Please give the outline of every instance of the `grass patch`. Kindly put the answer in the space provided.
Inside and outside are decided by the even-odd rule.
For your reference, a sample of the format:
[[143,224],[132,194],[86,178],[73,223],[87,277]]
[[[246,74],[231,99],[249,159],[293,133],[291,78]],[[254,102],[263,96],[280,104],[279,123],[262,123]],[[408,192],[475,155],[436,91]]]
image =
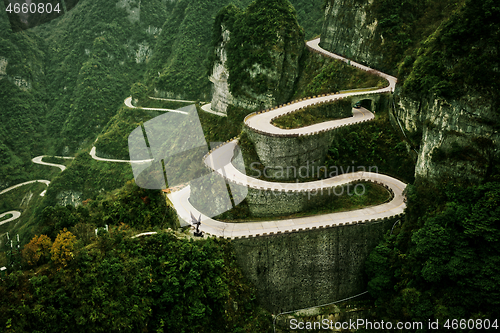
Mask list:
[[151,111],[139,109],[131,109],[123,106],[118,112],[110,121],[106,126],[99,137],[98,141],[95,144],[97,150],[100,154],[99,157],[106,157],[126,160],[130,159],[129,153],[128,140],[130,133],[143,123],[160,115],[164,114],[164,112],[158,111]]
[[415,165],[404,141],[402,141],[399,135],[399,129],[392,128],[387,111],[376,112],[375,120],[366,123],[353,125],[335,130],[333,140],[329,148],[325,163],[328,167],[343,165],[364,166],[367,170],[373,166],[378,168],[378,172],[384,174],[400,179],[407,183],[413,183],[414,179]]
[[227,109],[227,117],[222,117],[203,111],[199,105],[197,105],[197,110],[207,143],[214,142],[223,142],[240,135],[241,131],[242,131],[244,118],[249,114],[253,112],[245,109],[236,107],[229,105]]
[[13,218],[13,214],[8,214],[0,218],[0,222],[4,221],[11,218],[12,216]]
[[308,107],[278,118],[273,121],[272,124],[281,128],[292,129],[299,128],[315,124],[338,119],[346,118],[352,116],[352,111],[351,102],[349,98],[311,106]]
[[[382,186],[371,183],[359,182],[367,189],[363,195],[354,194],[351,196],[347,195],[335,196],[333,195],[325,204],[297,213],[289,215],[272,216],[271,220],[280,220],[296,218],[326,214],[338,212],[350,211],[377,205],[387,202],[391,199],[390,193]],[[268,221],[271,217],[256,217],[251,214],[248,202],[245,200],[237,206],[226,212],[213,218],[225,222],[249,222]],[[347,193],[347,189],[344,185],[344,193]],[[352,184],[350,188],[351,194],[353,191]]]
[[360,70],[349,65],[339,60],[332,59],[312,52],[307,50],[305,55],[301,61],[301,72],[297,84],[297,88],[292,98],[293,100],[311,96],[337,92],[351,89],[366,88],[370,90],[375,87],[379,88],[387,86],[387,81],[374,73]]

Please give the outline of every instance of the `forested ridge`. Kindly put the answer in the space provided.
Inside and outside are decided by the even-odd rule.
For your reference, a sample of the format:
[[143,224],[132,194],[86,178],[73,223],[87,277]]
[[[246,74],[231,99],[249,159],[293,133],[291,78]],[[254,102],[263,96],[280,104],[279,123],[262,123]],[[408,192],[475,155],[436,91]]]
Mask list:
[[[2,3],[0,42],[0,75],[1,150],[0,189],[32,179],[50,179],[52,183],[45,196],[39,197],[45,185],[25,186],[2,195],[2,208],[16,207],[22,214],[17,223],[2,226],[1,266],[8,266],[8,277],[1,276],[0,291],[1,296],[0,325],[5,332],[126,331],[242,332],[270,331],[270,315],[258,307],[253,291],[242,276],[227,242],[210,240],[193,241],[179,228],[175,212],[165,204],[165,197],[158,192],[139,189],[133,181],[130,165],[102,163],[91,159],[88,152],[97,137],[103,133],[101,147],[114,146],[108,132],[127,136],[130,129],[151,118],[153,114],[126,111],[122,106],[133,84],[144,82],[148,96],[166,89],[178,97],[206,100],[209,89],[204,62],[210,41],[213,20],[219,9],[230,2],[192,1],[117,1],[103,2],[83,0],[70,12],[44,25],[17,33],[12,32]],[[64,162],[69,168],[61,174],[56,168],[36,165],[30,159],[41,154],[75,156],[75,160]],[[159,231],[154,238],[130,238],[142,231]],[[60,165],[64,160],[44,158]],[[314,19],[321,20],[319,8]],[[249,0],[239,6],[247,7]]]
[[[141,332],[272,332],[272,314],[260,308],[254,292],[238,268],[229,242],[213,239],[193,240],[179,227],[176,215],[161,193],[136,187],[129,164],[112,165],[92,160],[88,152],[98,137],[97,148],[114,158],[129,159],[126,143],[128,133],[155,114],[125,108],[122,101],[131,94],[131,86],[140,87],[143,104],[149,95],[208,101],[212,91],[207,75],[211,67],[210,52],[215,43],[211,35],[221,27],[213,23],[226,11],[243,12],[251,0],[106,1],[82,0],[71,12],[42,26],[19,33],[12,32],[2,3],[0,8],[0,190],[28,180],[43,179],[53,180],[44,198],[39,196],[45,185],[37,184],[0,197],[2,209],[8,210],[10,205],[22,206],[29,194],[36,196],[15,226],[0,226],[4,239],[7,229],[21,236],[19,249],[12,249],[9,242],[1,242],[0,266],[13,264],[0,283],[0,330],[7,332]],[[500,201],[498,164],[491,158],[488,175],[475,185],[450,177],[437,184],[415,177],[409,147],[418,149],[419,137],[406,145],[398,129],[390,128],[389,113],[381,113],[375,122],[339,132],[339,147],[330,147],[326,163],[377,165],[386,173],[409,182],[406,215],[373,251],[365,264],[369,315],[373,320],[400,321],[423,321],[451,318],[494,319],[500,316]],[[386,39],[380,51],[386,53],[384,66],[399,77],[403,95],[423,98],[431,93],[444,98],[477,91],[498,103],[498,38],[499,7],[492,1],[414,1],[374,0],[367,19],[376,18]],[[308,52],[301,59],[299,76],[293,99],[338,90],[346,74],[359,75]],[[306,39],[319,35],[325,1],[273,1],[286,17],[297,18]],[[227,119],[199,112],[207,142],[225,141],[241,133],[242,120],[249,111],[230,106]],[[41,154],[75,156],[65,173],[32,163],[30,159]],[[475,155],[465,150],[436,153],[435,158],[453,157],[473,160]],[[143,231],[158,231],[158,236],[131,238]],[[75,208],[68,198],[77,196],[80,204]],[[246,80],[243,75],[231,77],[232,83]],[[357,85],[360,79],[356,76],[348,84]],[[243,30],[238,38],[249,38]],[[477,143],[489,147],[492,141]],[[231,64],[237,71],[241,62]]]

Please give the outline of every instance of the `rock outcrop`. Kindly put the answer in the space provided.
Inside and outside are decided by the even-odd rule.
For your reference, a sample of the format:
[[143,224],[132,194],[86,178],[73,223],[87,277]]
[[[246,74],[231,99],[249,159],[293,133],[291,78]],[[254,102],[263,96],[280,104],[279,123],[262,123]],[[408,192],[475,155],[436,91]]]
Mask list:
[[336,53],[359,62],[368,64],[369,67],[378,68],[382,58],[382,54],[374,54],[373,50],[373,46],[381,43],[383,37],[376,33],[376,28],[379,22],[375,19],[369,19],[367,13],[374,0],[338,0],[336,1],[328,1],[325,10],[325,18],[322,31],[320,46],[327,50],[335,50]]
[[[293,6],[286,0],[261,1],[257,0],[250,5],[244,12],[233,6],[228,6],[221,11],[216,19],[216,28],[219,32],[213,52],[211,80],[213,84],[212,110],[225,114],[229,105],[252,110],[265,109],[285,102],[291,97],[299,72],[299,61],[304,49],[303,31],[298,24]],[[262,24],[255,24],[257,20]]]
[[[392,66],[387,72],[400,72],[398,86],[394,95],[395,102],[391,108],[418,151],[415,175],[438,183],[453,178],[460,178],[462,182],[476,182],[487,177],[499,156],[500,143],[497,128],[499,123],[495,94],[485,89],[463,85],[460,91],[465,92],[445,97],[435,88],[447,80],[431,72],[439,84],[429,88],[423,87],[424,77],[430,80],[425,63],[438,63],[431,56],[434,51],[440,47],[442,42],[437,42],[435,48],[426,54],[422,50],[418,52],[408,47],[406,54],[413,52],[414,56],[396,57],[394,50],[389,47],[391,35],[384,35],[373,9],[374,0],[338,0],[328,1],[325,11],[325,18],[320,45],[327,50],[344,55],[378,69],[387,69],[388,64]],[[402,84],[408,77],[421,76],[416,86],[403,89]],[[463,77],[464,66],[457,66],[451,62],[446,70]],[[442,28],[429,32],[434,39],[439,38]],[[469,45],[461,46],[475,50],[475,41],[469,41]],[[462,14],[453,13],[448,15],[468,15],[465,8]],[[474,73],[465,71],[465,75],[474,75]],[[453,24],[458,24],[456,19]],[[467,55],[462,55],[463,60]]]

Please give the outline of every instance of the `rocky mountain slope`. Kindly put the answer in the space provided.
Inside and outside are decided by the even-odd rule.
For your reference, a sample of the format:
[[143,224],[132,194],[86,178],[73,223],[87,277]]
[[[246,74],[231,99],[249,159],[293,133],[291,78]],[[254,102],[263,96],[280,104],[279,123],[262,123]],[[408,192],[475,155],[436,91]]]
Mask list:
[[479,3],[474,1],[431,1],[424,3],[416,1],[363,1],[346,0],[342,1],[328,1],[321,45],[327,49],[350,56],[371,66],[397,74],[400,83],[395,93],[395,112],[415,147],[420,147],[415,175],[438,182],[458,178],[465,182],[476,183],[490,175],[499,157],[498,116],[499,49],[498,8],[489,1]]

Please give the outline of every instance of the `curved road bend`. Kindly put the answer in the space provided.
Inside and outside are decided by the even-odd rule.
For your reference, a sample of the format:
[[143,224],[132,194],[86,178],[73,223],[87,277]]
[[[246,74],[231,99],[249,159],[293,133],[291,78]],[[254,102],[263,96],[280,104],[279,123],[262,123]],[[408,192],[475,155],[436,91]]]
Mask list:
[[177,99],[161,98],[153,97],[149,97],[149,99],[156,100],[160,100],[174,102],[191,103],[196,103],[196,101],[185,100]]
[[361,95],[386,93],[394,91],[397,80],[395,77],[386,74],[349,60],[322,49],[319,45],[319,38],[305,43],[312,49],[319,52],[325,56],[348,62],[353,66],[365,71],[371,71],[375,74],[381,76],[389,82],[388,86],[380,89],[367,91],[355,91],[312,98],[301,101],[297,101],[292,104],[283,106],[277,109],[262,113],[248,116],[245,120],[245,124],[251,128],[255,129],[268,134],[283,135],[283,136],[296,134],[303,135],[313,134],[313,133],[324,130],[330,130],[342,126],[350,125],[369,120],[374,119],[374,115],[369,111],[365,109],[363,111],[354,109],[352,117],[337,120],[329,121],[300,128],[287,130],[272,125],[272,120],[277,117],[283,116],[302,108],[318,103],[333,101],[347,97]]
[[136,163],[138,164],[152,162],[153,160],[154,159],[140,160],[125,160],[113,159],[101,158],[97,156],[96,155],[96,148],[94,145],[89,153],[92,158],[99,161],[111,162],[118,163]]
[[208,113],[210,113],[218,116],[227,117],[227,114],[222,113],[214,111],[211,108],[211,103],[209,103],[204,105],[200,108],[204,111]]
[[11,211],[4,213],[0,214],[0,219],[7,215],[11,214],[14,215],[10,218],[4,221],[0,221],[0,225],[10,222],[17,219],[21,216],[21,213],[18,211]]
[[186,112],[177,110],[160,108],[149,108],[135,107],[132,103],[132,97],[127,97],[124,102],[127,107],[153,111],[166,111],[171,112],[185,114],[189,114]]
[[[29,181],[15,185],[1,191],[0,190],[0,195],[1,195],[10,191],[16,188],[26,185],[34,183],[42,183],[48,186],[49,186],[50,182],[51,181],[45,180],[31,180],[33,181]],[[0,214],[0,218],[1,218],[9,214],[13,214],[13,217],[10,218],[4,221],[0,221],[0,225],[13,221],[17,219],[22,215],[19,211],[10,211],[5,213]],[[42,196],[45,194],[45,191],[44,191],[39,195]],[[36,163],[38,162],[33,161],[36,159],[31,160]],[[56,166],[59,167],[59,165]]]
[[[55,167],[60,168],[61,172],[65,170],[66,166],[60,164],[48,163],[41,160],[49,155],[41,155],[43,156],[38,156],[32,159],[32,163],[43,165]],[[49,180],[33,180],[29,181],[15,185],[4,190],[0,192],[0,195],[22,186],[38,182],[43,183],[47,186],[51,185]],[[13,214],[14,216],[4,221],[0,222],[0,225],[4,224],[11,221],[18,219],[21,215],[21,213],[17,211],[11,211],[4,213],[0,214],[0,218],[4,217],[4,216],[9,214]],[[54,156],[62,159],[74,159],[74,157]],[[45,196],[46,189],[39,195],[41,196]]]
[[[231,182],[257,189],[266,189],[282,191],[309,191],[312,195],[322,190],[356,181],[366,180],[381,183],[391,189],[394,195],[391,201],[380,205],[351,211],[285,220],[260,222],[232,223],[227,223],[214,220],[202,214],[202,222],[200,229],[209,234],[225,237],[231,237],[254,236],[260,234],[292,231],[294,229],[336,225],[394,216],[403,213],[406,206],[403,193],[406,184],[394,178],[382,174],[366,172],[359,172],[341,175],[323,180],[305,183],[284,183],[268,182],[250,177],[237,170],[231,162],[238,142],[236,139],[215,149],[205,157],[204,161],[207,166]],[[296,102],[281,107],[274,110],[248,116],[245,120],[246,125],[264,134],[287,135],[307,135],[326,130],[331,130],[336,128],[374,119],[374,114],[365,109],[354,109],[352,117],[320,123],[301,128],[288,130],[279,128],[272,125],[272,119],[279,117],[319,102],[324,102],[357,95],[364,95],[368,93],[352,91],[344,93],[318,97]],[[371,94],[393,92],[398,79],[319,48],[319,38],[306,43],[308,46],[326,56],[341,60],[353,66],[366,71],[371,71],[389,81],[389,86],[368,92]],[[185,221],[190,221],[191,212],[196,216],[200,213],[189,203],[190,189],[189,185],[180,191],[168,194],[178,213]]]
[[[49,166],[56,167],[60,168],[61,172],[65,170],[66,168],[66,166],[59,164],[50,163],[44,162],[41,160],[45,157],[48,157],[48,155],[44,155],[33,158],[32,161],[33,163],[43,165]],[[59,156],[55,156],[53,157],[64,159],[74,159],[74,157],[67,157]]]
[[[153,161],[152,159],[140,160],[129,160],[111,159],[98,157],[96,154],[96,148],[94,145],[89,153],[92,158],[99,161],[109,162],[116,163],[135,163],[139,164],[146,163]],[[188,113],[184,111],[160,108],[149,108],[135,107],[132,103],[132,97],[129,97],[124,100],[125,105],[130,108],[157,111],[161,111],[179,113],[188,115]],[[160,100],[165,100],[170,101],[170,99],[156,98],[150,97],[151,99]],[[177,101],[186,102],[190,101],[179,100],[175,100]]]

